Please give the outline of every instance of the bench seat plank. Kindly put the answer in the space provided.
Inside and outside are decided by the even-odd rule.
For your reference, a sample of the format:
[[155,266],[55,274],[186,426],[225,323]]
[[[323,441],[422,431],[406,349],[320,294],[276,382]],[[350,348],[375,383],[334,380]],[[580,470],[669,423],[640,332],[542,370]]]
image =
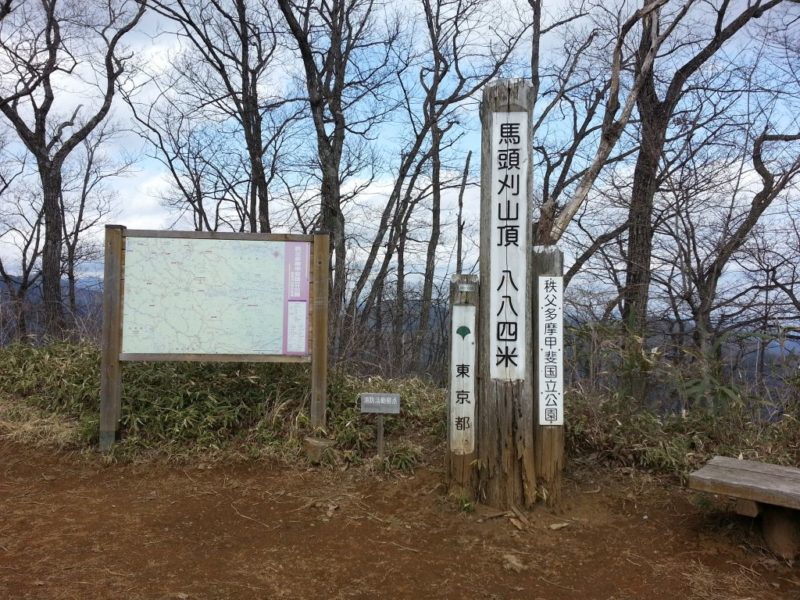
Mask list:
[[715,457],[699,470],[689,475],[689,487],[696,490],[725,495],[771,505],[780,506],[800,510],[800,469],[723,457]]
[[748,460],[743,460],[721,456],[716,456],[706,464],[742,470],[747,470],[792,480],[800,484],[800,469],[792,467],[778,465]]

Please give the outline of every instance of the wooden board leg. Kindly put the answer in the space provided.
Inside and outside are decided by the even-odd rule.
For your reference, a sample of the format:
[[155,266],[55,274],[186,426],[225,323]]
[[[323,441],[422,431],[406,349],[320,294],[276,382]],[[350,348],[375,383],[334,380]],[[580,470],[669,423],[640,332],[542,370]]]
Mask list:
[[800,552],[800,512],[780,507],[769,506],[764,508],[762,520],[762,532],[768,548],[779,557],[786,560],[793,560]]
[[328,308],[329,264],[329,235],[315,234],[312,249],[312,288],[313,292],[312,307],[312,387],[310,417],[312,429],[324,428],[326,424],[327,395],[328,353]]
[[107,225],[105,231],[104,285],[103,294],[103,316],[101,354],[101,365],[100,430],[99,443],[101,452],[109,452],[114,443],[119,426],[121,410],[121,368],[119,358],[121,351],[122,288],[121,284],[124,241],[123,236],[124,227],[115,225]]

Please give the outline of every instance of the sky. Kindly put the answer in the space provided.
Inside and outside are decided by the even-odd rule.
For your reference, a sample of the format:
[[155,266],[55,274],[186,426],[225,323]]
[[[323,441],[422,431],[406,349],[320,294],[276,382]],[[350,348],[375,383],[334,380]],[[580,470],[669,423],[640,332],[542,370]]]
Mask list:
[[[171,185],[162,164],[147,155],[152,151],[144,141],[125,127],[130,120],[129,108],[117,97],[109,120],[121,130],[105,151],[110,155],[128,154],[136,158],[135,164],[128,174],[109,183],[117,195],[114,212],[108,221],[139,229],[190,228],[190,223],[176,220],[175,214],[162,206],[161,197]],[[153,13],[146,13],[139,25],[126,39],[126,45],[148,71],[157,73],[169,68],[168,57],[180,49],[180,41],[170,30],[170,24]],[[383,175],[361,194],[358,207],[350,208],[355,231],[367,229],[374,223],[374,214],[368,209],[382,206],[391,177]],[[458,154],[463,157],[469,150],[473,152],[472,167],[473,183],[477,181],[480,158],[480,125],[477,115],[477,100],[467,104],[463,112],[463,136],[458,143]],[[472,265],[477,254],[476,240],[479,211],[479,188],[474,185],[468,188],[465,195],[465,215],[472,240],[466,244],[469,254],[466,265]],[[61,111],[66,112],[80,104],[86,107],[92,104],[82,84],[71,82],[63,87]],[[397,147],[391,142],[403,134],[402,125],[386,124],[380,138],[390,142],[382,149],[391,156]],[[443,219],[452,224],[455,219],[455,190],[448,190],[444,195]],[[452,257],[453,227],[448,227],[441,251],[443,258]],[[14,252],[0,240],[0,258],[13,261]],[[553,15],[559,17],[561,2],[546,5]],[[552,46],[545,46],[544,51],[555,51],[556,39],[551,39]],[[527,48],[522,49],[519,60],[527,59]],[[452,175],[458,175],[459,165],[454,163]],[[144,82],[144,74],[138,74],[136,82]],[[89,266],[89,270],[97,273],[97,264]],[[519,1],[522,8],[527,7],[527,2]],[[142,98],[153,92],[146,89]],[[269,85],[280,85],[279,81]],[[538,184],[534,180],[534,191]]]
[[[191,222],[179,219],[174,212],[164,207],[161,198],[170,189],[171,181],[166,170],[160,162],[152,157],[153,148],[128,128],[132,118],[130,110],[117,93],[108,122],[118,131],[104,147],[104,152],[111,157],[125,155],[133,158],[134,163],[125,175],[105,182],[116,196],[113,210],[106,221],[138,229],[191,229]],[[160,73],[170,68],[168,57],[173,56],[181,50],[181,40],[171,31],[175,26],[152,12],[147,12],[134,31],[125,38],[126,48],[144,68],[134,78],[134,83],[140,85],[146,81],[146,73]],[[98,95],[85,81],[91,78],[87,72],[78,80],[63,78],[56,101],[59,114],[66,114],[80,105],[82,114],[89,114],[93,106],[92,98]],[[379,175],[372,185],[359,195],[359,206],[350,208],[355,230],[366,230],[374,220],[364,207],[378,209],[385,203],[385,191],[391,186],[392,178],[390,171]],[[458,153],[464,157],[469,150],[473,151],[472,172],[478,173],[480,151],[480,124],[477,118],[477,101],[467,104],[461,112],[462,119],[466,121],[458,147]],[[395,141],[403,135],[402,126],[390,122],[383,125],[381,150],[387,154],[393,154],[392,143],[400,153]],[[465,194],[465,218],[469,222],[477,225],[479,191],[477,186],[469,186]],[[455,218],[456,191],[451,190],[444,193],[443,221],[453,222]],[[16,252],[7,239],[0,241],[0,256],[7,264],[17,262]],[[150,86],[142,90],[137,99],[146,103],[149,97],[155,97],[154,87]],[[88,265],[89,274],[95,275],[100,266]],[[96,239],[102,235],[99,226],[92,234]],[[23,154],[21,148],[16,146],[17,155]],[[357,185],[359,181],[357,177],[350,185]]]

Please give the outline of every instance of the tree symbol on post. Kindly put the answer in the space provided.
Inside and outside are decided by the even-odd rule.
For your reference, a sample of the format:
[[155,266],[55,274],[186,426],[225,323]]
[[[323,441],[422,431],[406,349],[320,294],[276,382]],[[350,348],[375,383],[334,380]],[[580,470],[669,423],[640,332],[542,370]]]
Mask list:
[[456,331],[456,333],[462,337],[462,339],[466,339],[464,338],[471,333],[471,332],[470,328],[464,325],[462,325]]

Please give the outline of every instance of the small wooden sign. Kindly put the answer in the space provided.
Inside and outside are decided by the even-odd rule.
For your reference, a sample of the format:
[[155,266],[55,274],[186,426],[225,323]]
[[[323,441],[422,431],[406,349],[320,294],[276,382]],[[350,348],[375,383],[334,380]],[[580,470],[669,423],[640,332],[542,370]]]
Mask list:
[[360,396],[360,407],[361,413],[396,414],[400,414],[400,394],[396,393],[362,393]]

